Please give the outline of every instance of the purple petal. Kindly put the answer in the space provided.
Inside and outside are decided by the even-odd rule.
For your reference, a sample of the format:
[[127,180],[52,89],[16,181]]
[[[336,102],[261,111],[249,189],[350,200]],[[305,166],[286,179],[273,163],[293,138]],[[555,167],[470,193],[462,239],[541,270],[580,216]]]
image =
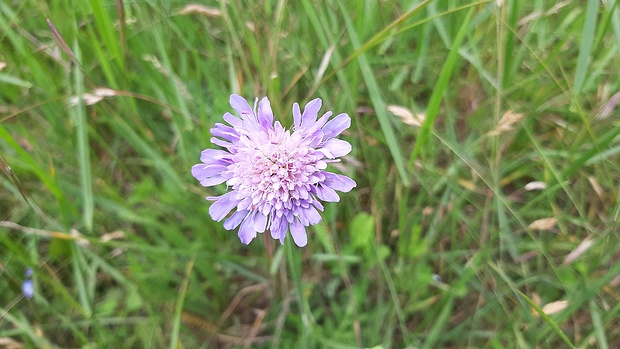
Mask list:
[[223,176],[218,175],[213,177],[207,178],[200,180],[200,184],[205,187],[208,187],[218,185],[225,182],[227,178]]
[[227,170],[227,167],[222,165],[215,165],[197,164],[192,167],[191,172],[194,177],[198,180],[201,181],[209,177],[217,176],[222,174],[223,172]]
[[321,220],[322,218],[319,213],[314,206],[309,206],[308,208],[304,209],[303,215],[309,224],[310,225],[318,224]]
[[250,106],[247,101],[247,100],[240,96],[235,94],[233,94],[230,98],[230,106],[238,112],[242,119],[247,120],[248,116],[253,115],[253,112]]
[[222,138],[231,141],[237,141],[240,137],[237,131],[233,128],[220,123],[216,123],[214,128],[210,130],[213,136],[216,137]]
[[324,208],[322,204],[317,200],[313,200],[312,203],[319,211],[324,211]]
[[243,123],[242,120],[228,112],[226,112],[222,118],[232,126],[236,128],[241,127]]
[[299,129],[301,126],[302,119],[299,105],[298,103],[294,103],[292,109],[294,121],[294,125],[296,129]]
[[285,213],[285,217],[289,225],[294,222],[295,218],[295,217],[292,211],[290,210],[286,210]]
[[321,98],[316,98],[308,103],[304,108],[304,111],[301,117],[302,123],[301,125],[302,129],[309,127],[315,123],[317,119],[318,113],[321,107],[322,103]]
[[242,243],[246,244],[246,245],[250,243],[256,236],[256,232],[253,227],[253,221],[250,219],[245,219],[241,225],[238,232],[238,235]]
[[237,210],[247,210],[252,204],[252,202],[251,198],[247,197],[240,200],[239,201],[237,206]]
[[316,194],[318,198],[324,201],[329,202],[338,202],[340,199],[338,195],[335,191],[335,190],[327,186],[320,185],[316,185]]
[[290,228],[291,234],[296,245],[300,247],[304,247],[307,243],[307,239],[306,228],[300,222],[296,221],[291,224],[290,223]]
[[[332,113],[331,111],[328,111],[312,125],[307,129],[304,130],[304,133],[308,135],[314,134],[317,131],[323,127]],[[320,132],[321,136],[323,135],[323,132]]]
[[217,149],[206,149],[202,151],[200,161],[206,164],[217,164],[230,163],[232,154],[226,151]]
[[351,123],[351,118],[345,113],[343,113],[338,115],[328,122],[323,128],[324,136],[326,139],[338,136],[341,133],[346,129],[350,127]]
[[279,121],[275,121],[274,126],[275,135],[277,136],[281,136],[285,131],[284,127],[283,127]]
[[276,215],[272,215],[271,218],[272,220],[270,229],[271,231],[271,236],[275,239],[281,240],[280,241],[282,245],[285,237],[288,227],[288,223],[285,219],[281,217],[277,217]]
[[229,149],[233,149],[234,148],[234,144],[231,142],[225,141],[218,138],[212,137],[210,140],[212,144],[217,145],[221,147]]
[[246,211],[237,211],[232,214],[224,223],[223,225],[226,230],[232,230],[236,228],[242,222],[244,218],[248,215],[249,211],[245,210]]
[[259,123],[263,128],[268,129],[273,129],[273,113],[271,108],[269,98],[265,97],[259,102],[258,113],[258,119]]
[[227,170],[225,166],[210,165],[199,164],[193,166],[191,171],[193,176],[199,181],[201,185],[207,187],[217,185],[222,183],[226,181],[226,177],[222,175],[223,171]]
[[254,211],[254,214],[253,214],[248,218],[252,220],[253,224],[253,229],[256,231],[261,233],[265,231],[267,222],[267,216],[258,211]]
[[209,209],[209,213],[214,220],[219,222],[236,206],[239,200],[234,198],[234,195],[236,195],[236,192],[230,192],[223,195],[218,198],[218,200],[213,203]]
[[346,176],[332,173],[328,172],[324,172],[325,178],[323,185],[328,186],[336,190],[343,192],[349,192],[352,188],[356,187],[356,182],[350,178]]
[[332,159],[336,158],[335,157],[328,149],[324,148],[321,148],[317,149],[317,151],[323,154],[325,158]]
[[335,157],[339,157],[344,156],[350,153],[352,149],[351,145],[349,142],[335,138],[332,138],[326,142],[323,146]]

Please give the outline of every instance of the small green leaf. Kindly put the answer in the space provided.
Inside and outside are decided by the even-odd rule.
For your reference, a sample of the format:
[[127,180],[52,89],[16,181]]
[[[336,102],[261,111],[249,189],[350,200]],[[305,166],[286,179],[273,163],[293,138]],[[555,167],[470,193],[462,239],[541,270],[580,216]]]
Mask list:
[[411,231],[411,235],[409,241],[407,255],[410,257],[416,257],[422,255],[428,251],[428,245],[425,239],[420,239],[422,228],[420,225],[413,225]]
[[374,217],[369,214],[365,212],[363,212],[356,215],[351,222],[349,231],[350,233],[352,246],[356,248],[366,248],[372,245],[372,243],[374,236]]

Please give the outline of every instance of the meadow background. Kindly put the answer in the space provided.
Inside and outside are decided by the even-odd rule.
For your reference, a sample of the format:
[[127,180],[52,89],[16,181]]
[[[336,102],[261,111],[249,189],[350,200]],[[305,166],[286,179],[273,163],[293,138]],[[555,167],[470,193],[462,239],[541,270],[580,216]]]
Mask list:
[[[140,0],[45,1],[41,0],[3,0],[0,7],[0,348],[505,348],[620,348],[620,253],[617,248],[620,210],[620,108],[620,8],[617,0],[518,1],[284,0],[201,2]],[[310,230],[308,247],[291,249],[261,235],[247,247],[210,217],[205,196],[223,193],[224,186],[203,189],[189,173],[204,148],[211,147],[209,130],[230,108],[227,101],[233,92],[249,98],[269,96],[277,118],[289,127],[292,103],[322,97],[325,110],[348,113],[354,122],[344,136],[354,150],[337,168],[359,184],[338,203],[327,205],[322,222]],[[29,300],[21,292],[27,268],[33,269],[34,296]]]

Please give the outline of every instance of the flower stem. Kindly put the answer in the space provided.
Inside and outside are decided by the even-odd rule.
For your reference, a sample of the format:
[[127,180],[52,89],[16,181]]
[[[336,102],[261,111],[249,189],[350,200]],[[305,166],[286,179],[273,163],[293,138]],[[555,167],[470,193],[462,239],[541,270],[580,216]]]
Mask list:
[[290,272],[290,277],[294,282],[297,294],[298,302],[302,320],[304,337],[311,333],[313,321],[313,318],[308,301],[305,294],[302,278],[302,260],[301,255],[297,249],[292,238],[289,235],[285,240],[287,258]]

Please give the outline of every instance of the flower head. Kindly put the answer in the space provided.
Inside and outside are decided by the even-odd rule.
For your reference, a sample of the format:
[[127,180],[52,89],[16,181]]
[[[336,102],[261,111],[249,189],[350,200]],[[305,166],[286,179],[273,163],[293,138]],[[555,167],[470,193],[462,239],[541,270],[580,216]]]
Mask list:
[[23,294],[25,298],[30,299],[33,297],[34,293],[34,286],[33,282],[30,278],[32,277],[33,273],[32,269],[28,267],[25,271],[25,279],[21,286],[22,294]]
[[[291,131],[285,129],[274,117],[269,100],[265,97],[252,108],[245,99],[237,95],[231,95],[230,104],[241,118],[226,112],[223,118],[230,126],[218,122],[211,131],[213,137],[210,141],[226,150],[206,149],[201,154],[201,163],[192,167],[192,174],[205,187],[226,183],[229,191],[218,197],[207,197],[207,200],[214,201],[209,210],[211,217],[218,222],[227,217],[223,227],[229,231],[239,227],[238,235],[243,244],[249,244],[258,234],[269,230],[272,237],[283,243],[288,230],[299,247],[307,244],[306,227],[320,222],[321,217],[318,211],[324,211],[320,200],[327,202],[338,202],[339,197],[336,191],[347,192],[357,185],[350,177],[326,171],[328,163],[340,161],[339,157],[346,155],[352,150],[348,142],[334,138],[350,126],[351,119],[345,112],[329,120],[332,113],[328,112],[318,119],[318,113],[322,103],[318,98],[308,102],[302,114],[297,103],[293,105],[294,126]],[[235,212],[228,216],[234,208]]]
[[22,290],[22,294],[23,294],[25,298],[30,299],[33,297],[34,293],[34,286],[33,281],[29,279],[25,279],[23,283],[21,288]]

